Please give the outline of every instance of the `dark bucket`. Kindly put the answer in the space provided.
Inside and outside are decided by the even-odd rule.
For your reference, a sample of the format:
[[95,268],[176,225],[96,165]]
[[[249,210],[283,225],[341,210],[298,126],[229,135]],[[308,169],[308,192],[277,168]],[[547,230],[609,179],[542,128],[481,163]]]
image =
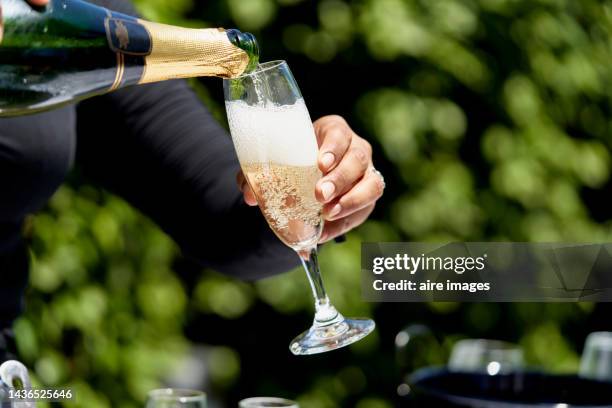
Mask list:
[[589,380],[572,375],[552,375],[535,372],[520,372],[505,374],[490,375],[477,373],[459,373],[449,371],[445,368],[425,368],[415,372],[408,378],[411,390],[407,397],[407,406],[412,407],[442,408],[447,407],[500,408],[595,408],[612,407],[612,383]]

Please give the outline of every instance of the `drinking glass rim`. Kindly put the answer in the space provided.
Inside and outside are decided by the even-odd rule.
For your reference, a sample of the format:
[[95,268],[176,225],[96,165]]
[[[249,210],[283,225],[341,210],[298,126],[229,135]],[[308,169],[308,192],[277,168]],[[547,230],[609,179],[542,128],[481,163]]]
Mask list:
[[155,389],[148,392],[148,397],[159,397],[178,398],[180,402],[195,402],[200,401],[202,397],[206,397],[206,393],[202,391],[190,389],[180,388],[162,388],[160,389]]
[[467,339],[462,339],[456,342],[453,348],[457,347],[458,348],[465,345],[478,347],[482,347],[482,351],[522,351],[520,345],[502,340],[493,339],[477,338],[469,338]]
[[588,335],[586,340],[585,347],[597,347],[608,350],[612,350],[612,332],[606,331],[595,331],[597,332],[592,332]]
[[[239,403],[241,407],[245,404],[266,402],[279,403],[283,403],[288,404],[285,408],[298,408],[298,403],[294,401],[287,399],[279,397],[250,397],[248,398],[242,399]],[[249,408],[247,404],[245,408]]]
[[274,60],[258,64],[257,68],[255,70],[248,73],[244,73],[236,77],[225,79],[229,81],[255,76],[270,70],[278,67],[282,65],[288,65],[286,60]]

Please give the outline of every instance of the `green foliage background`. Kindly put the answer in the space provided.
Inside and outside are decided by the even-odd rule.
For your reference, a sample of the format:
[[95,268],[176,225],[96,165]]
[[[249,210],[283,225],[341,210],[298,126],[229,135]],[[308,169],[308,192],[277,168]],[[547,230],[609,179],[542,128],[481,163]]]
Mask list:
[[[91,408],[142,406],[147,390],[160,386],[196,343],[205,345],[209,380],[203,386],[214,398],[234,407],[239,398],[256,394],[275,394],[297,399],[306,407],[356,406],[362,408],[392,407],[399,378],[394,359],[393,335],[407,323],[428,323],[442,342],[441,350],[425,360],[437,364],[455,340],[462,337],[493,337],[522,343],[530,363],[554,371],[575,371],[584,338],[591,331],[611,328],[606,304],[482,304],[374,305],[361,302],[359,282],[359,244],[361,240],[471,241],[610,241],[612,233],[609,214],[612,78],[612,1],[587,0],[318,0],[137,0],[137,6],[148,19],[186,26],[234,26],[257,34],[266,60],[288,59],[314,116],[339,112],[374,146],[377,166],[386,175],[388,190],[370,221],[349,235],[348,243],[326,245],[321,257],[324,277],[336,306],[348,315],[372,315],[378,322],[378,331],[362,343],[326,356],[299,359],[288,355],[288,341],[309,324],[312,306],[307,281],[300,270],[251,285],[186,265],[174,243],[123,201],[74,176],[30,223],[33,263],[27,314],[16,323],[19,351],[40,384],[73,387],[78,395],[75,406]],[[224,121],[219,80],[192,80],[192,84],[219,119]]]

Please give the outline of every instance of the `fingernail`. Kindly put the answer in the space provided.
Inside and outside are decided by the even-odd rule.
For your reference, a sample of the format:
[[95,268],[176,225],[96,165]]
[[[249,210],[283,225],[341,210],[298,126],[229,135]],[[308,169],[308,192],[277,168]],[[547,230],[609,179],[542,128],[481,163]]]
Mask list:
[[333,217],[337,215],[341,212],[342,208],[340,204],[337,204],[329,211],[328,216],[329,218]]
[[332,182],[326,181],[328,182],[324,182],[321,186],[321,193],[324,199],[327,200],[331,197],[335,190],[335,186]]
[[329,169],[331,167],[335,160],[335,156],[334,154],[330,152],[326,152],[323,156],[322,155],[321,162],[325,168],[325,169]]

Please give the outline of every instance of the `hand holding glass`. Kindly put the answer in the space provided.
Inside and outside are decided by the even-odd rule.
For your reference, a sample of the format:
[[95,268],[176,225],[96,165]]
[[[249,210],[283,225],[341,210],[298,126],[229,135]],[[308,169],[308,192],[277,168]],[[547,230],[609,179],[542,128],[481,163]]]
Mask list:
[[313,326],[291,342],[290,349],[295,354],[313,354],[333,350],[350,344],[363,338],[373,330],[375,325],[371,319],[345,319],[331,304],[324,288],[317,262],[317,244],[323,228],[322,206],[315,197],[315,186],[321,175],[317,165],[318,148],[313,126],[303,98],[286,62],[274,61],[259,65],[255,71],[237,78],[224,80],[226,107],[232,137],[244,175],[255,195],[259,206],[270,227],[283,242],[297,252],[307,273],[315,299],[315,316]]

